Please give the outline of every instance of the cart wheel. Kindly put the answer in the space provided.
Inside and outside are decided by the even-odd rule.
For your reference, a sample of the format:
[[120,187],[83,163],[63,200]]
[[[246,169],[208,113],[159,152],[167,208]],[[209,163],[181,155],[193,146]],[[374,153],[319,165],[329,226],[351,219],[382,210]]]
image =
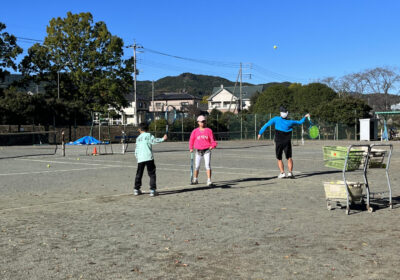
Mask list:
[[350,211],[350,209],[348,208],[346,208],[346,215],[349,215]]
[[368,210],[369,213],[371,213],[375,210],[371,207],[369,207]]
[[327,208],[329,211],[332,210],[332,206],[331,203],[327,203]]

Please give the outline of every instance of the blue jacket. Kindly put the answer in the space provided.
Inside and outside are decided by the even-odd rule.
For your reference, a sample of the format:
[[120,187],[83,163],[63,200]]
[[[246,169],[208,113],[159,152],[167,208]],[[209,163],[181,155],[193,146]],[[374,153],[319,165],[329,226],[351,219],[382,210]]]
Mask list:
[[283,119],[282,117],[278,116],[276,116],[268,121],[260,130],[259,133],[259,135],[261,135],[265,132],[266,128],[272,125],[275,125],[275,130],[278,130],[284,132],[291,132],[294,125],[300,125],[304,123],[306,118],[307,117],[303,117],[300,121]]

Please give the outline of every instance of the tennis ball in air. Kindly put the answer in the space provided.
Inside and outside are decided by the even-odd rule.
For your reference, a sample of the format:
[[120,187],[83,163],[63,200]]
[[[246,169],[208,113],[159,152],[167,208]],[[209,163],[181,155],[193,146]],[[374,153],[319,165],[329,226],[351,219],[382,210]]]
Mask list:
[[50,168],[50,164],[47,164],[47,168]]
[[77,158],[78,162],[80,159],[81,158]]
[[275,45],[272,47],[275,49],[277,49],[277,46]]

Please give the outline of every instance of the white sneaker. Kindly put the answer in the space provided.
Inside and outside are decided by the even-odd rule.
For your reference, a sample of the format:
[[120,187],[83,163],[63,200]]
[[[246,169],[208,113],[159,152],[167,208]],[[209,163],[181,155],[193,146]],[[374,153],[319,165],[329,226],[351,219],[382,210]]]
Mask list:
[[193,178],[192,184],[198,184],[198,178]]
[[288,172],[287,177],[293,179],[294,178],[294,174],[292,172]]
[[286,174],[284,173],[280,173],[277,178],[280,179],[286,178]]
[[212,186],[213,184],[211,180],[207,180],[207,186]]

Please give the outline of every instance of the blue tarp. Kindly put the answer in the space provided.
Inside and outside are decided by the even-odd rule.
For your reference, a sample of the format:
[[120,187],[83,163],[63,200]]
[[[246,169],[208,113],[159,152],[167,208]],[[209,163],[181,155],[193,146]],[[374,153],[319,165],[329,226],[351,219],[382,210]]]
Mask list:
[[388,141],[388,132],[387,127],[386,120],[384,120],[384,130],[382,135],[382,139],[386,141]]
[[89,136],[85,136],[73,142],[70,142],[65,145],[87,145],[102,144],[102,142],[98,140],[93,137]]

